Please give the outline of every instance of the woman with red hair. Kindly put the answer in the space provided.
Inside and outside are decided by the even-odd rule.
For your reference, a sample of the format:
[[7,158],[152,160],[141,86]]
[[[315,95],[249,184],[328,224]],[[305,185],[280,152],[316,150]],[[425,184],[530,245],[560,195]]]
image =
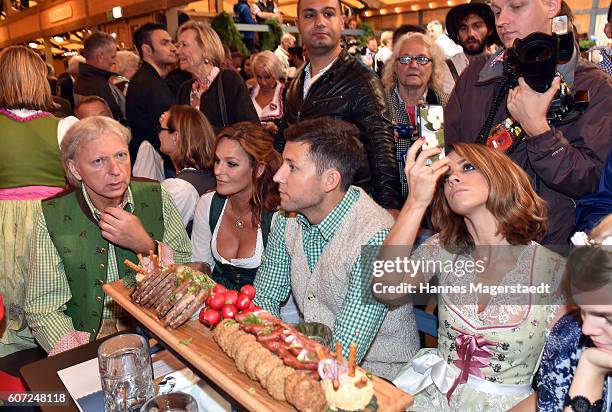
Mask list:
[[203,195],[196,206],[192,236],[193,260],[209,263],[213,270],[214,280],[230,289],[239,289],[246,284],[252,284],[267,240],[272,216],[279,204],[278,185],[271,180],[281,164],[280,154],[274,149],[272,137],[262,126],[253,122],[241,122],[223,129],[217,137],[213,147],[214,161],[214,172],[217,182],[216,191]]
[[[564,300],[558,294],[564,265],[561,257],[536,243],[544,234],[546,227],[546,205],[534,191],[526,173],[505,155],[481,145],[463,143],[454,145],[448,157],[430,163],[429,157],[439,154],[440,148],[424,150],[417,156],[424,140],[419,140],[408,151],[406,165],[410,191],[406,202],[384,244],[403,247],[383,250],[383,258],[390,259],[386,254],[399,252],[413,263],[421,263],[419,269],[378,278],[387,286],[407,283],[438,294],[438,348],[421,350],[394,381],[396,385],[415,396],[414,410],[471,410],[502,411],[525,406],[535,410],[535,400],[531,383],[537,370],[548,332],[564,311],[558,307]],[[432,207],[432,222],[438,233],[414,249],[415,241],[421,220],[431,203]],[[406,296],[399,293],[378,293],[380,286],[373,289],[378,300],[396,304]],[[439,279],[435,287],[431,280],[434,275]],[[545,285],[539,289],[531,289],[537,285]]]

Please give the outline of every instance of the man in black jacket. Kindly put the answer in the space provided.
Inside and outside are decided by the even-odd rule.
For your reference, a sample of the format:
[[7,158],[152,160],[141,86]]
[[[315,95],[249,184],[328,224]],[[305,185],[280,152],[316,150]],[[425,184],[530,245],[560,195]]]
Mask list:
[[393,213],[400,208],[400,187],[392,125],[382,84],[375,73],[341,49],[341,31],[343,27],[343,16],[338,0],[300,0],[298,6],[298,27],[304,44],[308,51],[309,61],[297,72],[296,77],[286,91],[285,101],[284,124],[290,125],[307,118],[330,116],[352,123],[358,127],[367,158],[367,164],[363,164],[358,171],[353,183],[363,188],[370,193],[376,202]]
[[[159,151],[160,143],[157,130],[161,114],[168,110],[175,102],[175,97],[162,77],[167,73],[168,67],[176,62],[176,48],[173,43],[172,38],[163,25],[155,23],[147,23],[134,32],[133,41],[141,57],[142,63],[140,68],[131,79],[126,98],[126,114],[131,129],[132,137],[129,148],[131,157],[134,161],[141,143],[145,140],[149,141],[154,148]],[[172,163],[168,157],[164,155],[164,161],[166,168],[172,168]]]
[[125,115],[125,100],[122,94],[109,80],[111,77],[117,75],[111,71],[116,59],[117,51],[117,47],[114,39],[111,35],[101,32],[95,32],[85,39],[83,52],[86,62],[79,64],[79,75],[74,84],[75,103],[78,105],[81,99],[86,96],[94,95],[103,98],[108,104],[111,109],[114,118],[124,124],[126,124]]
[[85,62],[85,58],[81,55],[77,55],[71,57],[68,61],[68,63],[66,71],[58,76],[58,81],[60,89],[61,97],[68,100],[73,108],[77,107],[74,100],[74,83],[78,75],[79,68],[79,64]]

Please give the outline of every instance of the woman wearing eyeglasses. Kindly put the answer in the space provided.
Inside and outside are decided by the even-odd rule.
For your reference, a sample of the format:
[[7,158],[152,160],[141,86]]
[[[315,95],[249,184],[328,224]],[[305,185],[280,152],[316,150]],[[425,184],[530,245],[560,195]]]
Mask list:
[[431,37],[418,33],[412,32],[403,36],[395,43],[393,52],[385,67],[382,80],[387,94],[388,104],[395,129],[396,142],[400,179],[402,183],[402,194],[404,201],[409,193],[404,168],[404,156],[410,145],[412,132],[417,133],[411,126],[416,125],[416,106],[421,103],[435,104],[444,106],[449,98],[443,91],[443,70],[445,63],[442,51]]

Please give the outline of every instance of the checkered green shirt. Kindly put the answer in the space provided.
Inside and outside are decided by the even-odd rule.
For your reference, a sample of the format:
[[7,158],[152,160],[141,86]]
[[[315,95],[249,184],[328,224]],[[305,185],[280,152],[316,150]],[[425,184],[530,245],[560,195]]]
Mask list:
[[[33,233],[28,278],[26,282],[26,295],[25,306],[26,318],[34,336],[45,350],[50,351],[56,344],[62,336],[75,330],[71,318],[65,314],[66,304],[72,297],[62,262],[49,235],[42,211],[36,221]],[[162,188],[162,207],[164,219],[164,236],[162,241],[173,249],[175,262],[182,263],[191,261],[191,244],[184,227],[179,213],[169,194]],[[118,268],[113,244],[108,243],[107,283],[113,282],[119,279]],[[121,307],[106,295],[104,302],[103,317],[107,319],[117,318]],[[130,212],[134,210],[132,193],[128,186],[127,195],[121,205],[126,210]],[[83,186],[82,192],[89,207],[96,219],[100,217],[100,211],[96,209]]]
[[[370,296],[363,296],[364,291],[361,285],[370,282],[361,278],[369,275],[361,272],[361,256],[359,255],[353,265],[349,277],[347,293],[341,309],[336,318],[332,330],[332,342],[340,341],[344,349],[344,356],[348,357],[348,349],[351,342],[356,342],[359,349],[358,362],[364,357],[387,313],[387,306],[377,302]],[[291,258],[285,246],[285,234],[287,217],[278,213],[270,234],[261,265],[257,273],[254,284],[257,291],[254,303],[280,318],[280,306],[287,298],[291,291]],[[312,271],[327,245],[331,241],[347,214],[355,204],[359,197],[359,192],[351,186],[341,201],[322,222],[312,226],[303,215],[298,214],[296,218],[302,229],[304,250],[308,265]],[[389,231],[385,229],[375,234],[366,244],[381,246]],[[361,247],[361,245],[347,245],[347,247]]]

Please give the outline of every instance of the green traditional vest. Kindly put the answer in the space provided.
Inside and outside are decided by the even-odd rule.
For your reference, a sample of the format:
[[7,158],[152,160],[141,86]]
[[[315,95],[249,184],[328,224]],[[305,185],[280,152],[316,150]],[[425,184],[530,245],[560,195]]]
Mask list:
[[0,153],[0,189],[39,185],[43,186],[62,187],[66,186],[65,174],[61,159],[61,155],[57,137],[57,127],[60,119],[51,116],[43,117],[36,117],[26,121],[17,121],[7,117],[6,112],[1,112],[0,117],[0,145],[3,149]]
[[[42,208],[50,236],[63,264],[72,296],[71,300],[67,303],[65,313],[72,318],[75,329],[91,333],[90,339],[95,340],[102,321],[104,296],[102,285],[107,281],[108,248],[110,243],[101,236],[97,221],[93,217],[80,188],[42,202]],[[159,183],[132,180],[130,186],[134,203],[134,213],[153,238],[159,240],[163,239],[164,227],[161,188]],[[114,245],[119,277],[121,278],[134,272],[123,263],[125,258],[138,263],[136,255],[132,251]]]
[[[243,286],[247,284],[253,284],[256,273],[259,268],[253,268],[249,269],[243,268],[238,268],[229,264],[224,264],[217,260],[213,255],[215,266],[213,270],[213,281],[220,283],[229,289],[238,290]],[[209,224],[211,233],[214,233],[215,228],[222,212],[227,198],[221,196],[217,193],[214,193],[211,202],[209,213]],[[268,237],[270,230],[273,213],[263,209],[260,224],[264,249],[267,244]]]

